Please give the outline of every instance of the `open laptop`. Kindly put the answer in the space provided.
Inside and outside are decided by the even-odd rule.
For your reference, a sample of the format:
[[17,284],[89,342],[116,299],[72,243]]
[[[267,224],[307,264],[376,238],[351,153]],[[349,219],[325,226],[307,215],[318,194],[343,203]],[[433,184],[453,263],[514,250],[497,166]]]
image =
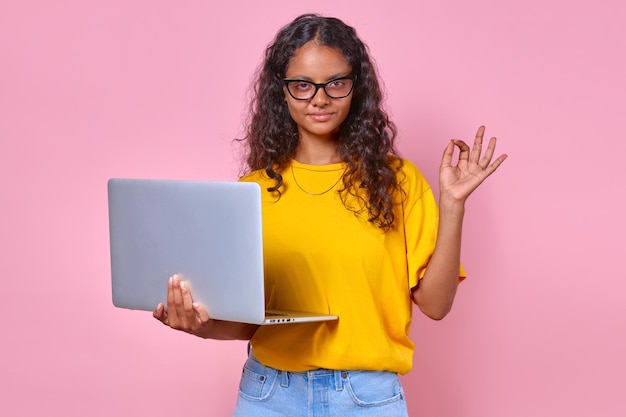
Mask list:
[[159,303],[166,304],[168,278],[174,274],[180,274],[189,285],[194,299],[206,308],[211,318],[230,321],[258,324],[275,324],[331,320],[336,320],[338,316],[310,312],[265,311],[261,201],[261,190],[258,183],[202,181],[129,179],[117,178],[108,180],[108,195],[113,305],[123,308],[153,311]]

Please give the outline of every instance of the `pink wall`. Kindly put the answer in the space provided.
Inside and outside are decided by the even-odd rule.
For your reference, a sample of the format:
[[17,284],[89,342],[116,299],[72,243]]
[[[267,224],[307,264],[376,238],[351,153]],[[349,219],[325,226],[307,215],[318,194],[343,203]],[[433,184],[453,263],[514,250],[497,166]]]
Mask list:
[[443,0],[437,2],[317,1],[314,8],[294,1],[248,2],[171,1],[157,0],[64,1],[4,0],[0,6],[0,153],[2,301],[0,307],[3,324],[0,364],[0,408],[4,416],[227,415],[234,404],[245,343],[201,340],[165,329],[147,313],[116,310],[110,302],[106,181],[111,176],[235,179],[238,171],[237,155],[229,141],[239,133],[247,81],[276,29],[301,12],[314,11],[335,15],[356,26],[376,57],[388,91],[388,104],[400,129],[402,154],[416,162],[434,184],[441,150],[451,136],[470,139],[477,125],[484,123],[511,158],[469,202],[463,259],[471,278],[462,286],[453,313],[441,323],[418,317],[412,331],[417,344],[414,371],[404,379],[413,415],[448,417],[587,416],[626,416],[623,376],[626,369],[624,250],[624,185],[626,66],[626,8],[621,1],[528,0],[521,2]]

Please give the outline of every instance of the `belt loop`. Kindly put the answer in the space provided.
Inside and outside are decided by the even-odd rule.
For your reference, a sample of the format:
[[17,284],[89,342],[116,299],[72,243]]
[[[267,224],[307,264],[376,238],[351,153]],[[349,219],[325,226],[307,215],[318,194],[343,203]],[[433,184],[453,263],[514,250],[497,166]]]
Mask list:
[[287,371],[279,371],[279,375],[281,376],[281,386],[287,388],[289,385],[289,376]]
[[345,371],[343,371],[335,370],[334,373],[335,381],[335,385],[336,391],[342,391],[343,389],[343,382],[342,375],[345,374]]

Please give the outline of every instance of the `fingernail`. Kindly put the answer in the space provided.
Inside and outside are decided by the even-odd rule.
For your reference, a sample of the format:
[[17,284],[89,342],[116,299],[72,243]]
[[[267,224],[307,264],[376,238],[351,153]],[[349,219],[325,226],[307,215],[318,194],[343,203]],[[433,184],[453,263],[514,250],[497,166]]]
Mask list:
[[186,285],[185,281],[180,281],[180,287],[182,290],[186,290],[187,289],[187,285]]

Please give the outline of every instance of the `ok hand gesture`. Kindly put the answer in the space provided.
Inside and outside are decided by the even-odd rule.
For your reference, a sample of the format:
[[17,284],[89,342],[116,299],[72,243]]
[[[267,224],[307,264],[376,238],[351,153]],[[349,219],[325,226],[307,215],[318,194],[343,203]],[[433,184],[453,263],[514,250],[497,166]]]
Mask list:
[[[486,127],[480,126],[475,137],[474,144],[471,150],[467,144],[461,140],[452,140],[448,145],[444,151],[440,168],[440,196],[454,201],[464,203],[471,193],[490,175],[494,172],[507,157],[506,154],[501,155],[492,162],[493,157],[496,145],[496,137],[490,139],[486,150],[481,158],[484,131]],[[455,147],[460,148],[460,155],[455,167],[452,162]]]

